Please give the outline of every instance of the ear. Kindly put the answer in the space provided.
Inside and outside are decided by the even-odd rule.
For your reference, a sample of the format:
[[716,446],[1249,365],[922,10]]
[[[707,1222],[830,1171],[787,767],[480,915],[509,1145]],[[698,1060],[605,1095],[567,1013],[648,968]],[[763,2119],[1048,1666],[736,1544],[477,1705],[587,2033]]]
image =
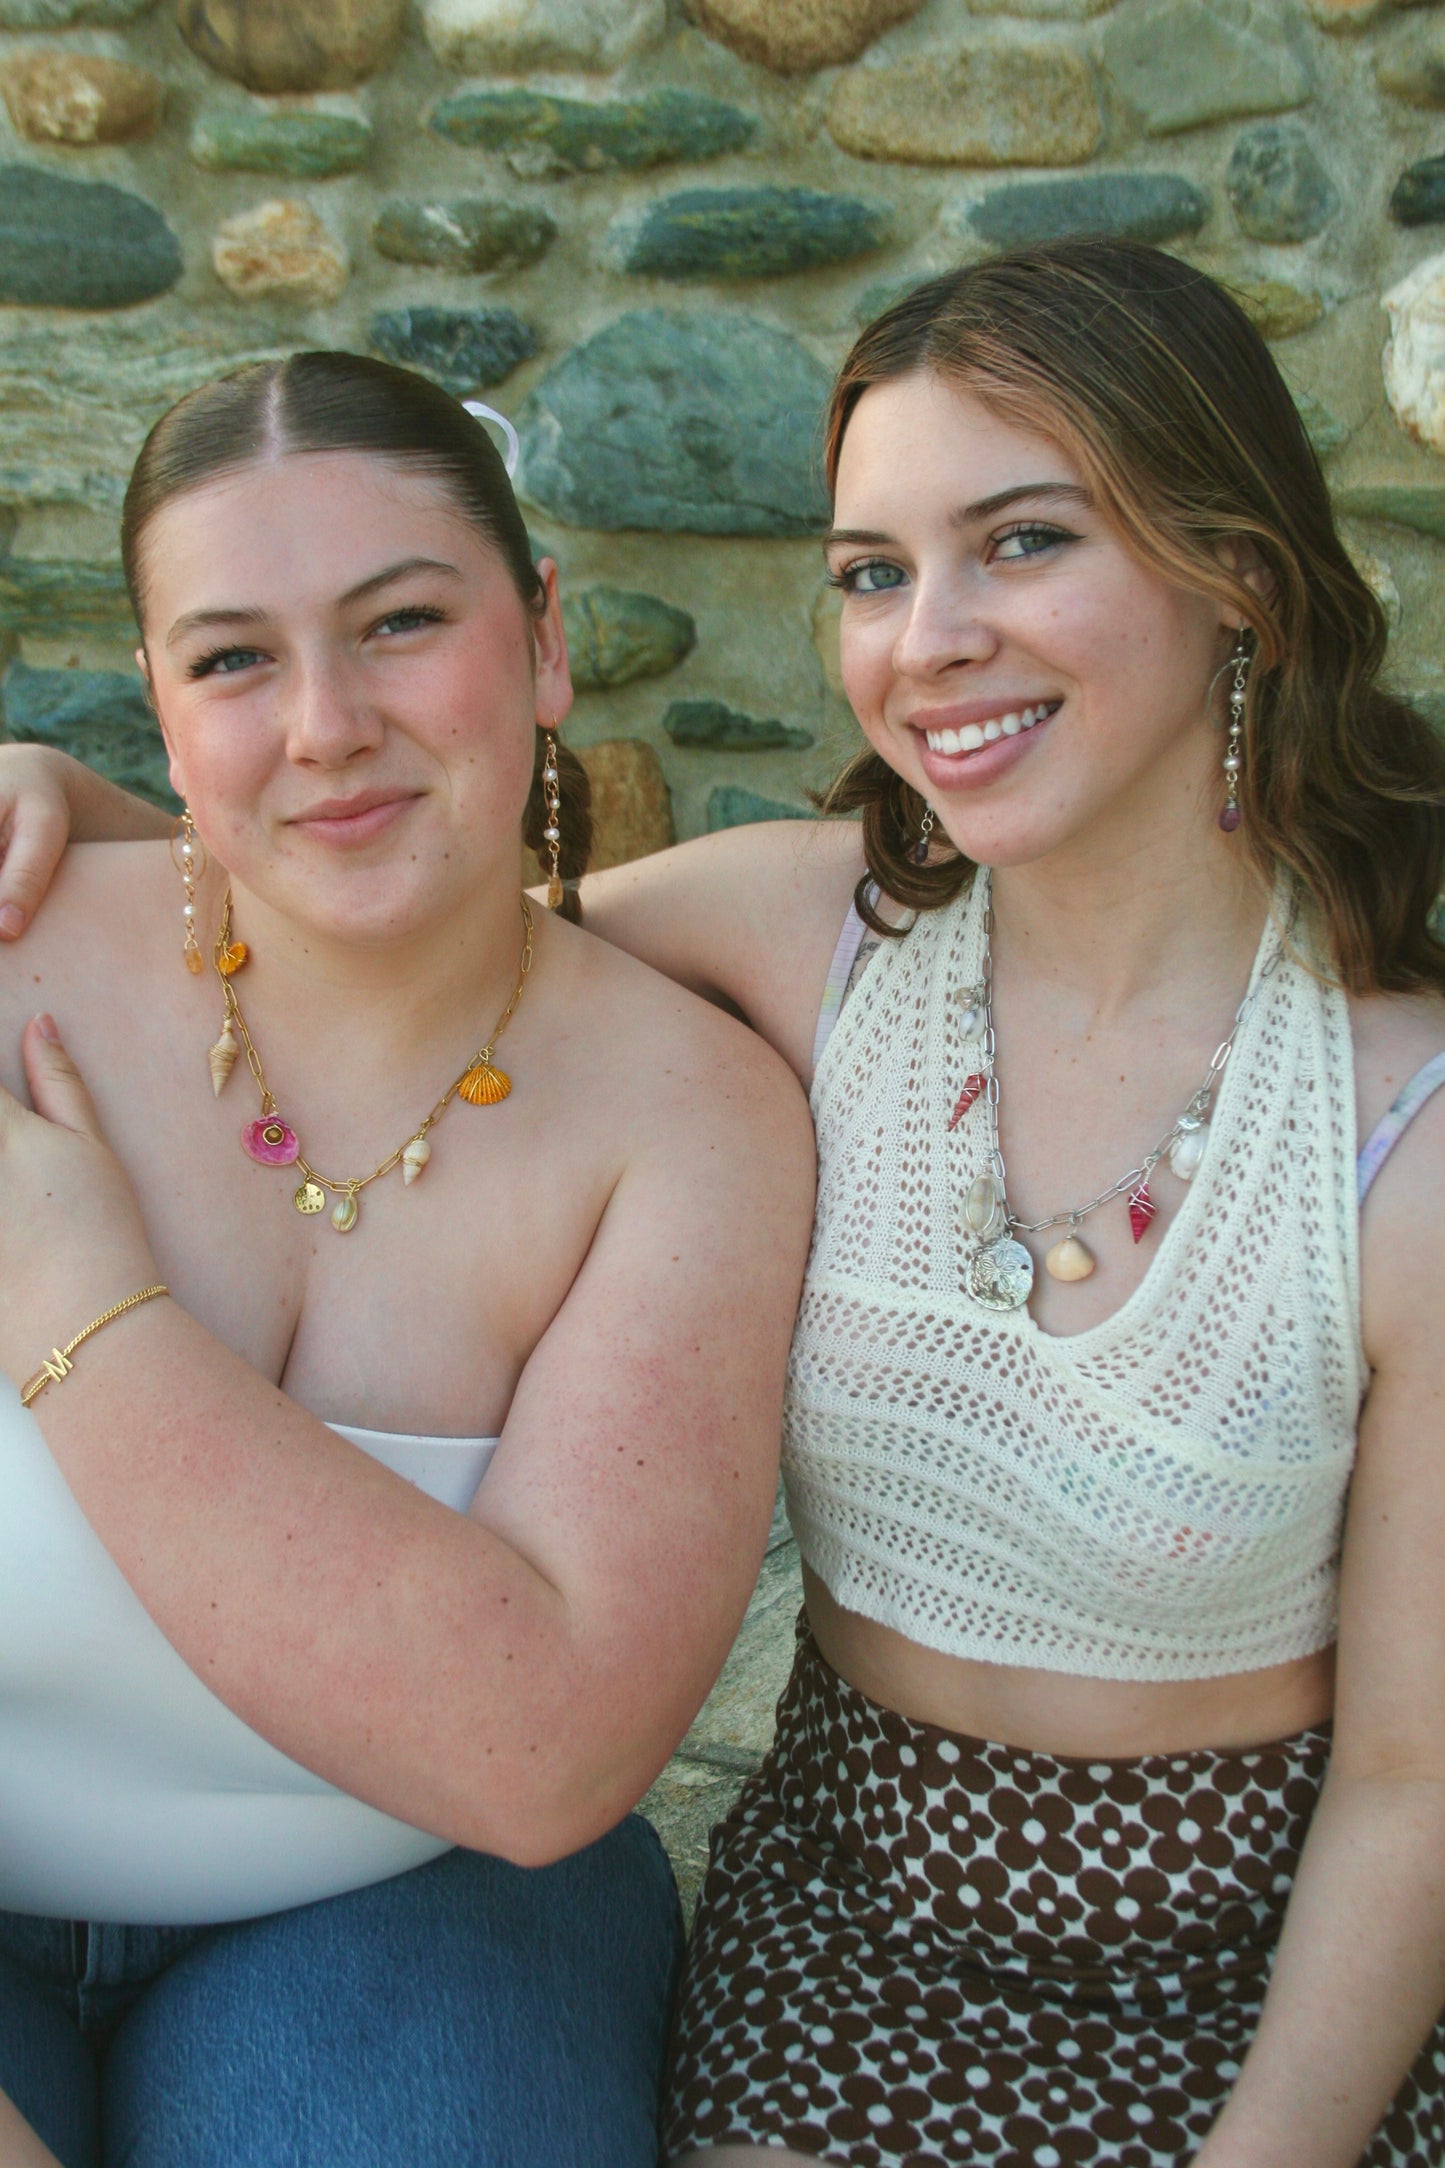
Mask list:
[[[1218,544],[1215,553],[1223,568],[1246,585],[1268,606],[1273,607],[1277,593],[1274,577],[1253,543],[1246,537],[1235,537]],[[1221,623],[1236,632],[1243,628],[1237,612],[1226,606],[1221,611]]]
[[536,566],[546,594],[545,608],[533,621],[537,727],[545,729],[562,720],[570,710],[574,696],[562,616],[556,561],[543,557]]

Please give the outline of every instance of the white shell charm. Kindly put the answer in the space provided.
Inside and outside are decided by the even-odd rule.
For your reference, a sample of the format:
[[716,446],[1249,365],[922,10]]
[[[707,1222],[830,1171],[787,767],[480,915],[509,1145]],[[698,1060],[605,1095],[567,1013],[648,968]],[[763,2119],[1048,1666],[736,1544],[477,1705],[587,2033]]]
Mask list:
[[1176,1177],[1184,1181],[1190,1180],[1202,1161],[1209,1137],[1209,1124],[1201,1123],[1183,1130],[1169,1150],[1169,1166]]
[[963,1010],[957,1023],[960,1036],[967,1042],[982,1035],[986,1021],[982,987],[960,988],[953,997]]
[[208,1060],[214,1095],[219,1097],[228,1080],[238,1055],[239,1047],[228,1015],[224,1022],[220,1036],[209,1051]]
[[431,1155],[431,1149],[426,1137],[417,1136],[407,1144],[402,1153],[403,1185],[410,1186],[424,1169]]
[[339,1233],[346,1233],[355,1226],[359,1210],[358,1201],[354,1192],[348,1191],[339,1198],[330,1215],[333,1228]]

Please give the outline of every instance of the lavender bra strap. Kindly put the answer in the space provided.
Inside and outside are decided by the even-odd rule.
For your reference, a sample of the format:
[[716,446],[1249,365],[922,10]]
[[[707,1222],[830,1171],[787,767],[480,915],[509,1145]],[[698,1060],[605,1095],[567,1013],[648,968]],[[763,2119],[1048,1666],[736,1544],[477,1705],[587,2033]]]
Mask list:
[[1445,1082],[1445,1050],[1421,1067],[1403,1088],[1388,1111],[1374,1129],[1359,1153],[1357,1161],[1357,1200],[1362,1205],[1386,1159],[1417,1113]]
[[838,1019],[860,947],[867,931],[854,903],[850,902],[829,969],[816,1027],[813,1054],[813,1068],[815,1073],[825,1045]]

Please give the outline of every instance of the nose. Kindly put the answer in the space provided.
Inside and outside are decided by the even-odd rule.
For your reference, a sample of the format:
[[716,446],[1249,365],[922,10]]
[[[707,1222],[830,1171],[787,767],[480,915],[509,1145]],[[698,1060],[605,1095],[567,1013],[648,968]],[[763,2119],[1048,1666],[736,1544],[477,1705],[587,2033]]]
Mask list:
[[296,656],[282,694],[287,755],[295,764],[339,769],[360,753],[377,750],[384,735],[384,720],[346,666],[344,659],[327,647]]
[[963,577],[941,571],[935,574],[919,573],[911,587],[909,607],[895,640],[894,668],[898,676],[923,680],[936,678],[957,666],[989,660],[1001,645],[997,631],[979,611],[978,598]]

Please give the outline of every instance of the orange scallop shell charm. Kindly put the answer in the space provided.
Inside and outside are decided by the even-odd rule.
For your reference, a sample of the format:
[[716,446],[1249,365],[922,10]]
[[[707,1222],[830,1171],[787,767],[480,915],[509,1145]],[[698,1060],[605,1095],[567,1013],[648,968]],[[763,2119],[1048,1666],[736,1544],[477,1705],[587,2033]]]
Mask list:
[[218,946],[215,957],[216,966],[222,977],[230,977],[242,968],[248,960],[249,951],[246,943],[242,940]]
[[487,1061],[478,1061],[468,1070],[457,1086],[458,1095],[472,1105],[481,1106],[497,1104],[510,1094],[512,1087],[510,1077]]

